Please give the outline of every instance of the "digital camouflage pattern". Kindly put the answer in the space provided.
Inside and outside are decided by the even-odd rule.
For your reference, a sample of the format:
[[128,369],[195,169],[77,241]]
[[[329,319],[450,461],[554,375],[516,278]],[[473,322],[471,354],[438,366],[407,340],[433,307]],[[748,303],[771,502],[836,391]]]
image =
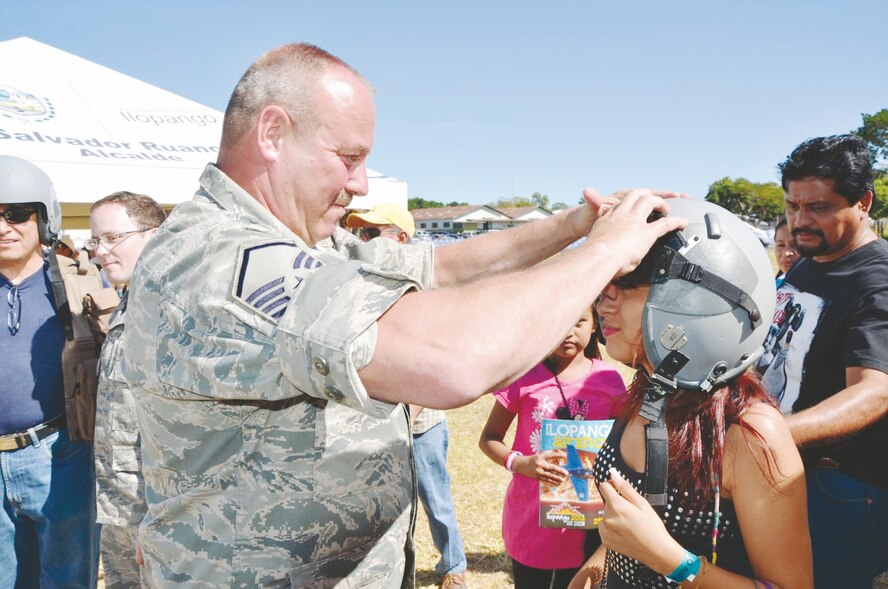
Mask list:
[[136,562],[135,544],[138,536],[138,526],[103,525],[101,532],[101,550],[105,589],[137,589],[141,587],[140,576],[140,568]]
[[140,522],[147,510],[144,497],[144,483],[141,473],[141,448],[134,396],[121,374],[122,354],[122,339],[127,300],[125,295],[110,319],[108,333],[102,348],[99,365],[99,379],[96,403],[94,450],[96,475],[97,522],[103,525],[101,532],[101,551],[107,589],[139,586],[139,568],[134,559],[135,551],[134,539]]
[[430,287],[433,262],[431,247],[361,242],[342,230],[312,249],[214,166],[208,165],[193,201],[177,207],[144,250],[133,276],[125,335],[124,376],[134,387],[141,430],[148,510],[139,532],[146,563],[142,578],[151,587],[396,587],[412,586],[412,565],[404,562],[416,502],[405,408],[371,400],[356,374],[373,356],[377,318],[407,291]]

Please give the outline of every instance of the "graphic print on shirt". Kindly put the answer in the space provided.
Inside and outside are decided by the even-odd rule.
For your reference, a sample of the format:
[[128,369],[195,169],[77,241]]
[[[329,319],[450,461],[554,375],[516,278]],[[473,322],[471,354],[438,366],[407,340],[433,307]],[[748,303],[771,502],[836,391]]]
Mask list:
[[539,453],[542,447],[542,423],[543,419],[554,417],[557,405],[552,399],[543,399],[538,402],[532,413],[532,417],[535,422],[534,429],[530,436],[529,442],[534,452]]
[[[281,241],[274,241],[255,244],[241,248],[236,273],[236,279],[233,289],[233,296],[237,299],[273,320],[279,319],[286,309],[294,291],[309,274],[323,265],[321,261],[306,252],[293,242]],[[280,275],[281,260],[292,259],[292,271]]]
[[777,291],[777,304],[773,321],[763,345],[764,351],[762,356],[756,364],[756,369],[762,377],[763,385],[779,404],[782,413],[790,414],[799,394],[803,373],[805,356],[810,347],[828,301],[809,293],[802,293],[792,286],[785,284]]

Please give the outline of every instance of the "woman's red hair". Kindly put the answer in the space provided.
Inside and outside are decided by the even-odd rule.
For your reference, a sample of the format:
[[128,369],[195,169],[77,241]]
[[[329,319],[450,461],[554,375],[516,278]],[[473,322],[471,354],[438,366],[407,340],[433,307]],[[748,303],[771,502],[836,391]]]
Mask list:
[[[713,500],[717,484],[716,474],[720,473],[724,462],[725,433],[730,425],[737,424],[747,433],[746,440],[754,453],[762,452],[767,459],[758,462],[768,464],[769,471],[773,463],[766,442],[759,432],[744,422],[741,415],[754,404],[765,403],[774,406],[774,402],[763,388],[757,374],[751,371],[747,371],[723,385],[709,392],[685,389],[679,389],[668,396],[666,419],[669,436],[669,485],[689,491],[689,501],[698,506]],[[624,406],[621,418],[627,422],[641,409],[648,376],[640,369],[628,390],[629,398]],[[772,472],[765,475],[773,482]]]

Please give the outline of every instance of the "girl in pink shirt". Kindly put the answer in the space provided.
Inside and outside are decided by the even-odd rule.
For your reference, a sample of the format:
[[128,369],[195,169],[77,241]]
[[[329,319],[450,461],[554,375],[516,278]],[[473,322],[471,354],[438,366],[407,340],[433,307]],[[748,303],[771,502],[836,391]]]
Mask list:
[[[566,588],[574,574],[601,542],[596,531],[590,532],[587,548],[587,531],[539,527],[539,479],[559,483],[568,475],[566,471],[553,463],[565,453],[559,450],[540,451],[541,420],[545,418],[557,418],[593,420],[617,417],[625,397],[625,386],[619,373],[601,358],[598,348],[599,330],[591,308],[580,319],[561,344],[541,363],[511,385],[495,393],[496,402],[482,432],[479,446],[487,456],[513,473],[504,501],[503,516],[503,537],[506,550],[512,560],[515,589],[536,589],[540,587]],[[511,450],[502,442],[516,415],[519,419]]]

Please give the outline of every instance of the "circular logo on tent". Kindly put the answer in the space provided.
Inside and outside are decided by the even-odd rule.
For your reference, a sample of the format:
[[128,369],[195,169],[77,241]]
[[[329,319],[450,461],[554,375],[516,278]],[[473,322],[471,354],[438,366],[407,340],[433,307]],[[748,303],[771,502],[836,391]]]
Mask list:
[[40,97],[0,81],[0,115],[6,117],[25,121],[38,122],[49,120],[55,117],[55,109],[51,101],[45,97]]

